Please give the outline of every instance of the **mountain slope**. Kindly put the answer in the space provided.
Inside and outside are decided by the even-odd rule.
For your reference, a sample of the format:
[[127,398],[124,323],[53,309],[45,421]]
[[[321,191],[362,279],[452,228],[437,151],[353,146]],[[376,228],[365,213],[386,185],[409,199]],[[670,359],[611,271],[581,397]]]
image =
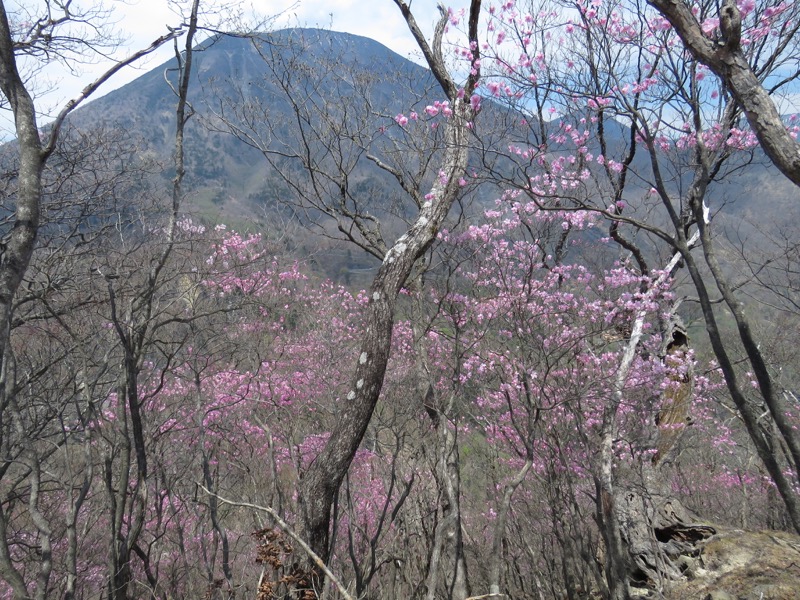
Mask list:
[[[256,39],[217,36],[196,49],[189,100],[196,113],[187,126],[186,148],[187,187],[194,190],[191,210],[211,210],[235,217],[274,202],[273,196],[283,192],[259,150],[252,146],[274,147],[287,140],[280,140],[281,123],[296,117],[284,86],[308,90],[308,98],[294,97],[299,104],[312,101],[333,106],[334,99],[322,97],[327,89],[336,96],[343,109],[363,109],[368,106],[372,113],[361,125],[375,129],[392,123],[390,117],[423,100],[434,83],[427,70],[399,56],[377,42],[360,36],[314,29],[289,29],[266,34]],[[81,128],[105,125],[128,130],[141,140],[143,151],[153,153],[168,166],[173,146],[175,96],[167,82],[174,79],[177,62],[173,59],[75,112],[70,121]],[[231,127],[240,128],[246,120],[250,126],[248,131],[240,131],[239,137],[250,137],[249,144],[230,134]]]

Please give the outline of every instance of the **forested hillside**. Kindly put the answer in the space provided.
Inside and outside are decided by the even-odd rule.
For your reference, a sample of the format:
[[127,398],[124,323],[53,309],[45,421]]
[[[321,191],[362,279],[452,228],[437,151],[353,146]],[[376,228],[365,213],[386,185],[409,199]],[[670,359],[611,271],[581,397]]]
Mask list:
[[159,44],[176,42],[177,58],[93,102],[84,103],[103,82],[89,87],[50,123],[41,123],[31,95],[40,64],[84,58],[103,48],[84,26],[103,14],[43,1],[46,18],[0,1],[0,91],[15,120],[16,141],[2,147],[2,240],[0,266],[0,596],[15,599],[275,598],[454,599],[795,598],[800,584],[799,253],[796,121],[800,7],[774,0],[710,2],[601,0],[465,3],[443,10],[432,39],[425,39],[405,0],[393,0],[419,45],[426,69],[365,38],[313,28],[214,36],[197,45],[198,30],[234,27],[195,0]]

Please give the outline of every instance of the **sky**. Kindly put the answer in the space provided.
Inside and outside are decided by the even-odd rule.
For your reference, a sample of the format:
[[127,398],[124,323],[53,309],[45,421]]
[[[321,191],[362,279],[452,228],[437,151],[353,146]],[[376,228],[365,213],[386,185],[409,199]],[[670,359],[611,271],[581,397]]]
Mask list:
[[[405,57],[414,58],[416,46],[398,9],[392,0],[262,0],[252,5],[242,5],[247,21],[252,22],[259,18],[273,18],[269,28],[276,29],[293,26],[321,27],[361,35],[375,39]],[[40,117],[40,125],[47,123],[69,99],[77,95],[83,87],[95,79],[113,64],[112,59],[119,59],[148,46],[151,42],[167,32],[167,25],[176,25],[180,20],[167,0],[102,0],[104,8],[108,9],[113,26],[126,40],[108,60],[99,60],[87,65],[52,65],[39,75],[40,81],[36,102]],[[166,44],[160,50],[118,73],[91,98],[97,98],[127,83],[170,59],[173,54],[172,44]],[[437,15],[436,6],[438,0],[407,0],[421,28],[430,36]],[[46,0],[9,0],[6,5],[13,22],[15,13],[18,21],[30,21],[42,13]],[[7,139],[14,137],[10,130],[10,121],[0,118],[0,137]],[[85,7],[97,4],[92,0],[73,0],[73,5]],[[230,12],[231,1],[215,0],[225,6],[226,13]],[[42,77],[46,77],[46,83],[41,82]]]

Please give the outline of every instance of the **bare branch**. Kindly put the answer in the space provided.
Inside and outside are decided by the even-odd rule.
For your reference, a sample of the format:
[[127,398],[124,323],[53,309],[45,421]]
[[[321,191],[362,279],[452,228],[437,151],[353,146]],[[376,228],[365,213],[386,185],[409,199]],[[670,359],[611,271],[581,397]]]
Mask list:
[[52,125],[50,138],[47,144],[43,149],[43,156],[45,160],[53,151],[57,142],[58,135],[66,117],[118,71],[156,50],[165,43],[183,34],[183,29],[171,29],[169,33],[156,39],[148,46],[116,64],[87,86],[74,98],[69,101],[61,110]]

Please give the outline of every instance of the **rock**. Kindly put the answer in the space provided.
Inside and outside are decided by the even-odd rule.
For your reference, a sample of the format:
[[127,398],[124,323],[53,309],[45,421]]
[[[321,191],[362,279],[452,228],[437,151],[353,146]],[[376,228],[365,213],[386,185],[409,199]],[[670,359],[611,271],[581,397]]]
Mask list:
[[706,595],[704,600],[737,600],[725,591],[715,590]]
[[700,564],[686,580],[672,584],[665,594],[666,598],[702,598],[706,600],[797,600],[800,594],[800,537],[788,533],[772,531],[752,532],[737,530],[720,530],[714,535],[698,543],[698,553],[697,560]]

